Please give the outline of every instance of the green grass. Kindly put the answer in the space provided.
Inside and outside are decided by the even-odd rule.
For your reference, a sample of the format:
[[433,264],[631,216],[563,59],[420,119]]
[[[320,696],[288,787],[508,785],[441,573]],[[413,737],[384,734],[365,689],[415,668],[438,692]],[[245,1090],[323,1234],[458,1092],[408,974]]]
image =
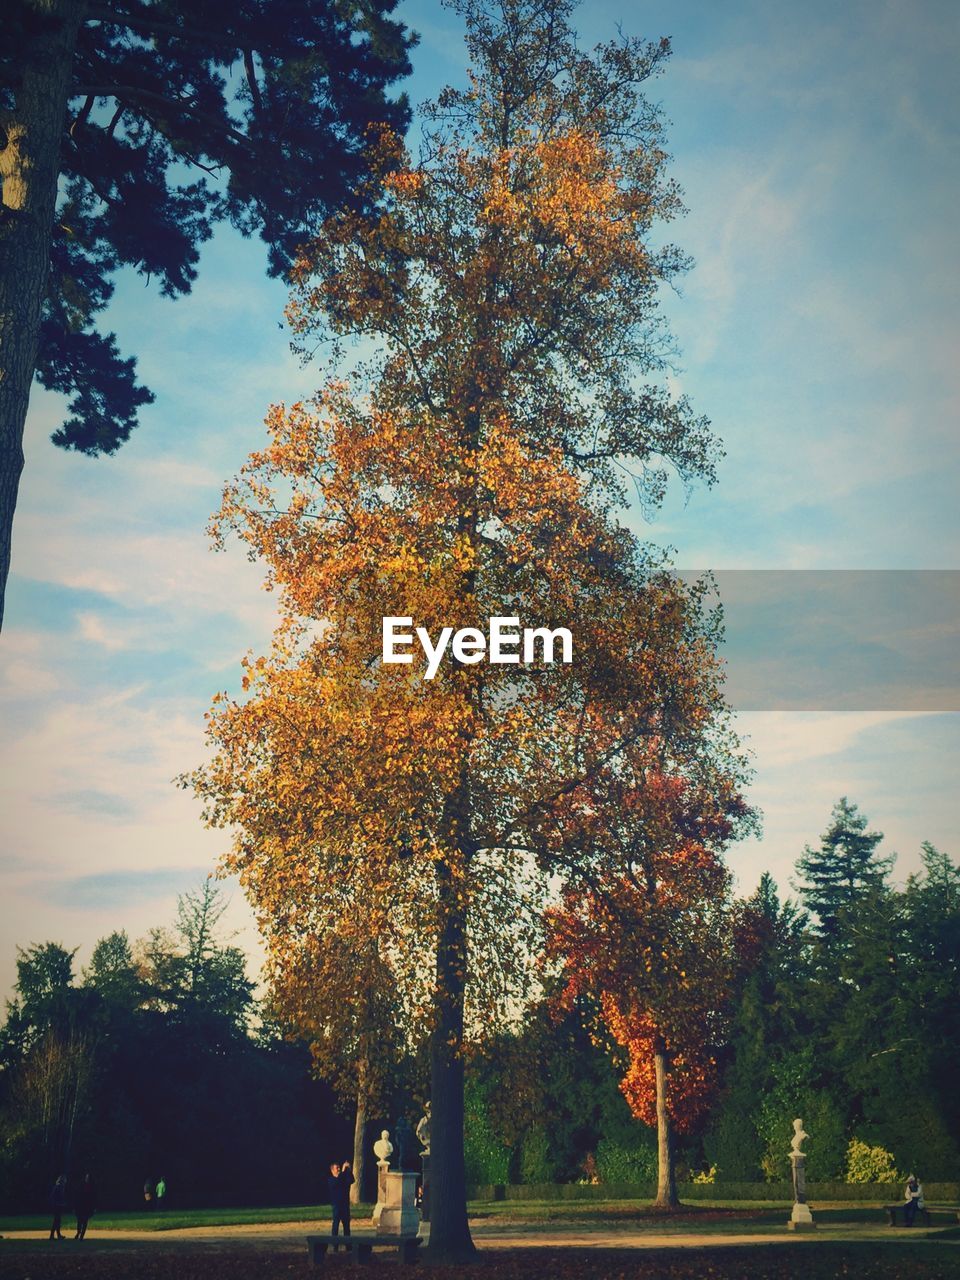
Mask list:
[[[749,1201],[716,1199],[687,1202],[683,1212],[667,1216],[652,1211],[651,1202],[618,1200],[568,1201],[475,1201],[470,1204],[470,1216],[480,1222],[511,1224],[576,1224],[587,1227],[642,1224],[651,1229],[673,1233],[761,1233],[785,1222],[791,1205],[786,1201]],[[242,1225],[329,1222],[329,1205],[181,1210],[158,1213],[104,1211],[94,1216],[91,1226],[100,1231],[139,1231],[161,1232],[179,1229]],[[823,1225],[883,1225],[885,1221],[880,1204],[841,1202],[812,1205],[816,1220]],[[0,1217],[0,1234],[15,1231],[48,1231],[50,1214]],[[932,1226],[943,1228],[956,1227],[955,1218],[934,1212]],[[352,1215],[357,1222],[370,1218],[372,1205],[353,1206]],[[64,1216],[64,1234],[72,1234],[74,1218],[71,1213]]]

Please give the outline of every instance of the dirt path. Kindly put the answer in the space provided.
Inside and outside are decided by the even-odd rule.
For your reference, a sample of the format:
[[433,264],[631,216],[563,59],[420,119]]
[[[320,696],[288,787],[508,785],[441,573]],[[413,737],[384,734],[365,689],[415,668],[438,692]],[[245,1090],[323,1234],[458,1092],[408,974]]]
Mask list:
[[[936,1229],[915,1229],[913,1233],[891,1232],[889,1238],[874,1225],[832,1223],[820,1226],[816,1232],[794,1235],[784,1228],[752,1232],[662,1230],[654,1226],[639,1226],[628,1224],[501,1223],[479,1220],[470,1223],[477,1247],[518,1248],[557,1247],[590,1249],[603,1248],[678,1249],[788,1243],[802,1246],[815,1241],[845,1242],[889,1239],[922,1241],[936,1235]],[[217,1252],[240,1249],[265,1250],[304,1254],[306,1234],[325,1234],[329,1229],[329,1221],[306,1220],[298,1223],[230,1225],[160,1231],[87,1231],[87,1245],[106,1245],[114,1251],[128,1244],[133,1252],[146,1245],[167,1251],[208,1249]],[[46,1231],[6,1233],[6,1240],[43,1240]],[[371,1234],[369,1226],[358,1224],[355,1234]],[[960,1240],[950,1242],[960,1251]]]

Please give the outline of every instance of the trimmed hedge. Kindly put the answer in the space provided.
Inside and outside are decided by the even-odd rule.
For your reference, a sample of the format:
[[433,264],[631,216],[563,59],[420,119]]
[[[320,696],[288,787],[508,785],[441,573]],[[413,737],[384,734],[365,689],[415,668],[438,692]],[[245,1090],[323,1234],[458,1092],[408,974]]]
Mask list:
[[[468,1188],[469,1199],[479,1201],[562,1201],[653,1200],[656,1194],[656,1183],[632,1184],[565,1184],[547,1183],[516,1185],[476,1186]],[[677,1187],[681,1200],[762,1200],[791,1203],[794,1196],[790,1183],[719,1183],[682,1183]],[[859,1201],[892,1203],[902,1198],[901,1184],[852,1184],[832,1182],[807,1184],[808,1201]],[[929,1204],[944,1203],[960,1204],[960,1183],[924,1183],[924,1197]]]

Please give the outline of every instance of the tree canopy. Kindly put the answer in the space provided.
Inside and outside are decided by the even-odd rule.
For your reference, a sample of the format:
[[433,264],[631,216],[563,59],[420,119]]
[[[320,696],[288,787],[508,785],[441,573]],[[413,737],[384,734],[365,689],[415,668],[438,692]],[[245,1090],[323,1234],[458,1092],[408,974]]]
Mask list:
[[837,917],[841,910],[855,906],[860,896],[869,891],[881,888],[893,864],[894,856],[883,857],[875,851],[883,838],[882,832],[868,831],[868,820],[843,796],[834,807],[829,826],[822,836],[819,849],[806,848],[797,863],[798,891],[804,906],[815,915],[820,932],[826,936],[837,931]]
[[[510,0],[498,6],[464,4],[473,70],[468,90],[446,90],[425,111],[421,155],[410,156],[394,130],[381,130],[374,152],[382,209],[372,221],[349,207],[333,216],[296,262],[290,316],[302,340],[371,338],[374,354],[357,372],[329,380],[311,403],[271,409],[268,441],[226,491],[214,532],[239,534],[278,592],[282,620],[271,652],[246,663],[243,699],[218,698],[209,721],[216,759],[193,779],[211,819],[237,832],[227,865],[240,873],[284,969],[301,982],[302,938],[334,932],[346,897],[363,905],[367,927],[380,941],[410,1022],[430,1034],[433,1119],[431,1251],[457,1255],[470,1250],[465,1203],[463,1053],[472,1028],[494,1024],[524,986],[539,939],[547,885],[607,859],[603,840],[563,838],[572,814],[580,830],[602,831],[622,770],[645,795],[649,780],[665,774],[709,793],[721,811],[738,765],[724,715],[712,622],[701,607],[701,591],[678,582],[617,517],[631,497],[656,506],[671,467],[687,481],[712,479],[717,446],[706,422],[658,385],[666,347],[657,309],[658,289],[686,264],[675,247],[654,247],[653,227],[679,212],[679,195],[665,175],[660,119],[641,91],[669,54],[668,43],[620,39],[589,54],[578,49],[565,0]],[[435,635],[443,626],[484,629],[488,618],[519,615],[535,625],[570,624],[578,640],[573,663],[494,666],[457,659],[436,673],[380,663],[383,619],[410,616]]]
[[135,358],[122,356],[115,335],[97,331],[97,318],[111,300],[116,270],[130,266],[171,298],[189,292],[197,274],[200,248],[220,220],[265,240],[270,274],[284,275],[301,243],[332,209],[357,203],[366,169],[367,130],[376,123],[403,131],[409,118],[405,99],[387,96],[392,85],[409,71],[410,34],[391,16],[396,0],[343,4],[328,0],[250,0],[238,5],[221,0],[83,4],[80,0],[14,0],[5,6],[0,61],[0,347],[0,623],[18,478],[22,464],[21,439],[31,379],[70,397],[68,418],[53,436],[56,444],[88,454],[111,453],[126,440],[153,394],[136,379]]

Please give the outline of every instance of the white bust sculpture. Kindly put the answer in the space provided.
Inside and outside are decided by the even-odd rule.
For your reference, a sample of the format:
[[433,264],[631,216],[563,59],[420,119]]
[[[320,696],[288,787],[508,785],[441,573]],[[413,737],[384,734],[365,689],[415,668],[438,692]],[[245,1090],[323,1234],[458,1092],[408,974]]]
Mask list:
[[793,1122],[794,1133],[791,1142],[791,1156],[799,1156],[803,1157],[805,1153],[801,1150],[801,1146],[808,1136],[803,1130],[803,1123],[801,1119],[797,1118]]
[[390,1157],[394,1150],[393,1145],[389,1139],[389,1131],[385,1129],[381,1133],[380,1139],[373,1144],[373,1150],[378,1159],[378,1163],[383,1166],[388,1166]]

